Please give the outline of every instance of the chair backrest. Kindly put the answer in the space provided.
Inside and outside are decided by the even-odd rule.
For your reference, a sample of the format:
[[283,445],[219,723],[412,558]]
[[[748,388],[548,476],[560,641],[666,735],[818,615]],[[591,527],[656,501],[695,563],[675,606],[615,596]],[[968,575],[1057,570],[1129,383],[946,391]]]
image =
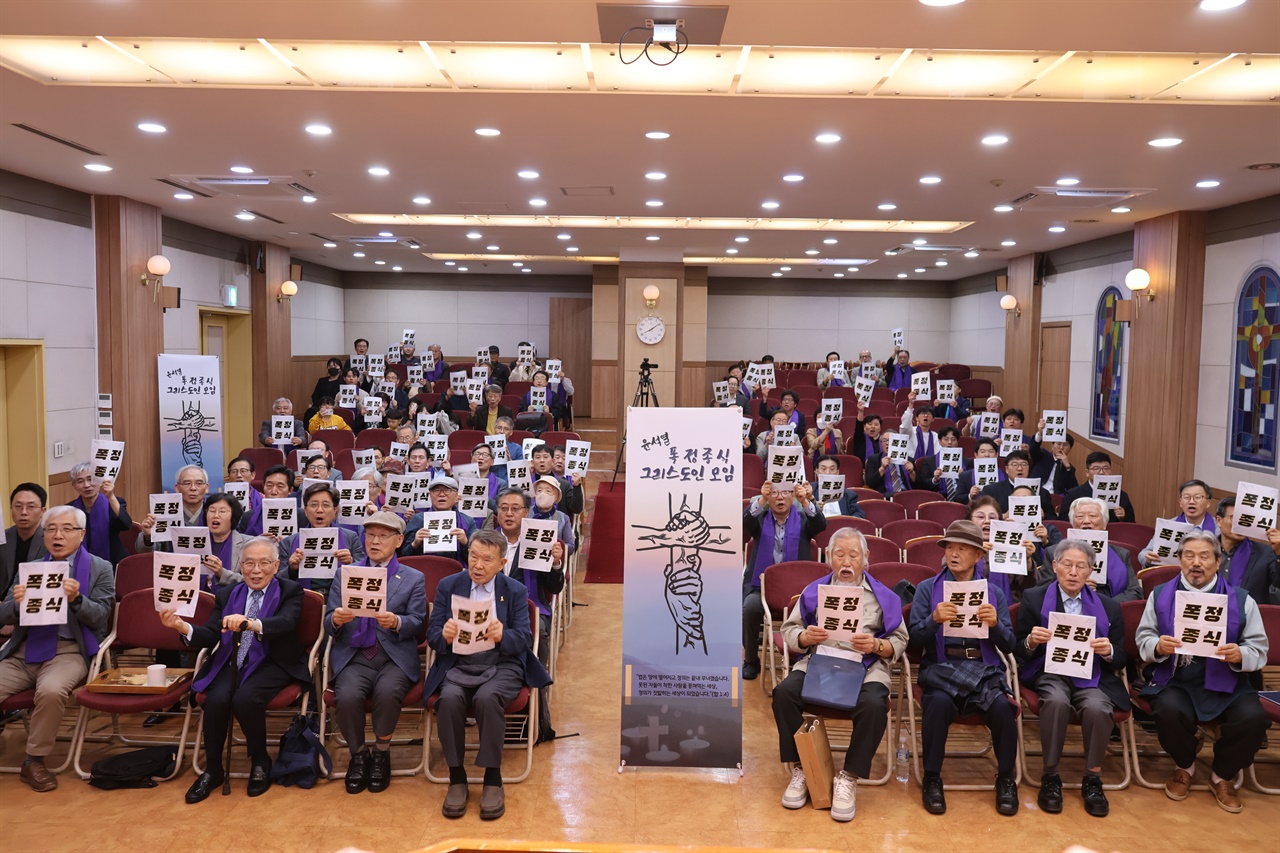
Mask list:
[[966,365],[950,363],[945,363],[938,366],[935,370],[935,376],[939,379],[948,379],[957,381],[970,378],[971,374],[970,368]]
[[800,396],[801,400],[811,400],[820,401],[823,396],[821,388],[815,384],[793,384],[789,387]]
[[383,450],[384,455],[389,455],[391,443],[395,440],[395,430],[376,428],[368,428],[361,431],[356,439],[354,447],[360,449],[379,447]]
[[1108,523],[1107,528],[1110,538],[1125,541],[1141,541],[1141,546],[1145,547],[1155,535],[1155,530],[1153,526],[1132,522],[1116,521]]
[[938,544],[942,537],[937,535],[929,535],[911,539],[906,544],[905,548],[906,562],[921,565],[932,566],[941,565],[941,561],[945,553],[945,549]]
[[115,585],[115,596],[117,601],[121,601],[128,594],[138,590],[149,589],[153,588],[154,568],[154,557],[152,552],[131,555],[120,561],[116,568]]
[[930,432],[937,433],[943,429],[949,427],[955,427],[956,425],[955,421],[947,418],[935,417],[930,425]]
[[824,530],[813,537],[813,544],[822,549],[827,548],[833,535],[839,530],[845,528],[852,528],[860,531],[866,536],[875,535],[876,531],[874,524],[864,519],[851,516],[833,516],[827,518],[827,524]]
[[121,531],[118,535],[119,540],[124,547],[127,553],[131,555],[138,553],[137,548],[138,535],[142,532],[140,522],[134,521],[127,530]]
[[780,563],[767,567],[761,577],[761,594],[765,605],[774,615],[781,615],[789,605],[792,599],[803,591],[806,586],[830,573],[831,569],[827,564],[814,561],[798,560]]
[[893,403],[895,398],[894,392],[886,387],[877,385],[873,390],[869,403],[882,402],[886,402]]
[[992,384],[990,380],[979,378],[969,378],[957,380],[957,389],[962,396],[975,399],[980,398],[984,399],[992,395]]
[[451,449],[464,449],[469,452],[473,447],[484,442],[485,434],[483,431],[470,429],[459,429],[450,434],[447,438],[447,446]]
[[333,457],[333,466],[341,472],[342,476],[346,479],[350,479],[356,469],[352,453],[353,448],[348,447],[334,451]]
[[911,390],[909,387],[895,389],[893,400],[896,405],[907,401]]
[[797,368],[788,371],[788,377],[791,387],[799,385],[816,385],[817,368]]
[[1043,519],[1044,523],[1048,526],[1055,527],[1064,539],[1070,526],[1070,524],[1066,521],[1055,519]]
[[449,461],[451,466],[463,465],[471,463],[471,451],[467,449],[457,448],[448,449]]
[[764,482],[765,472],[764,462],[759,456],[751,452],[742,452],[742,485],[759,489]]
[[550,412],[521,412],[516,415],[515,427],[522,430],[536,431],[540,434],[549,430],[554,426]]
[[868,501],[879,500],[883,500],[884,496],[876,490],[863,486],[852,487],[861,505]]
[[339,406],[335,406],[333,410],[335,414],[342,418],[348,425],[352,424],[355,418],[355,413],[350,409]]
[[563,446],[567,440],[582,441],[581,437],[579,433],[570,431],[560,431],[550,430],[543,433],[541,437],[548,445],[555,446]]
[[894,503],[899,504],[906,508],[908,513],[908,518],[918,517],[918,508],[923,504],[945,500],[944,496],[937,492],[921,489],[913,489],[908,491],[894,493],[889,499]]
[[862,460],[853,454],[835,454],[833,458],[838,462],[841,474],[845,476],[846,489],[862,487],[864,483],[864,472]]
[[941,524],[932,521],[909,518],[901,520],[889,522],[881,526],[880,535],[896,543],[899,547],[904,549],[909,541],[924,536],[943,535],[944,529]]
[[883,499],[860,501],[860,506],[867,518],[875,523],[878,528],[883,528],[885,524],[897,520],[904,520],[907,516],[907,510],[902,506]]
[[1124,635],[1124,645],[1126,654],[1130,660],[1137,662],[1141,665],[1139,652],[1136,641],[1136,632],[1147,604],[1146,599],[1121,602],[1121,607],[1125,630]]
[[312,651],[316,651],[323,634],[323,619],[325,608],[325,600],[321,593],[308,589],[304,591],[304,598],[301,616],[296,627],[296,634],[300,643]]
[[932,501],[920,505],[915,512],[918,519],[932,521],[939,524],[945,529],[951,522],[964,519],[966,505],[950,501]]
[[[127,649],[140,648],[179,651],[187,650],[181,634],[163,625],[155,608],[153,590],[149,588],[133,590],[120,600],[115,627],[116,636],[111,648],[118,651]],[[198,592],[195,615],[185,620],[194,625],[205,625],[215,608],[215,597],[210,593]]]
[[796,408],[805,418],[808,425],[814,425],[816,418],[816,413],[819,407],[821,398],[814,395],[814,397],[802,397]]
[[514,412],[519,408],[521,397],[511,394],[504,394],[500,396],[499,405],[508,408]]
[[432,383],[432,392],[439,394],[447,394],[451,388],[451,381],[446,375],[446,377],[436,380]]
[[941,569],[918,564],[898,562],[872,563],[867,569],[875,579],[891,589],[902,580],[906,580],[916,587],[924,580],[937,574]]
[[513,380],[508,382],[504,389],[504,393],[510,395],[514,395],[521,399],[527,393],[532,386],[532,382],[525,380]]
[[433,555],[398,557],[400,563],[415,569],[424,574],[426,598],[428,607],[435,601],[438,584],[445,578],[462,571],[461,565],[454,559]]
[[1181,570],[1179,565],[1161,565],[1144,569],[1138,574],[1138,578],[1142,585],[1144,598],[1149,596],[1156,587],[1177,577]]
[[873,399],[868,405],[865,410],[867,415],[875,415],[881,418],[883,424],[887,423],[892,424],[898,419],[899,415],[896,405],[893,401],[880,401]]
[[1265,633],[1269,642],[1268,656],[1266,666],[1280,666],[1280,605],[1264,604],[1258,604],[1259,609],[1262,619]]
[[[250,460],[255,468],[255,478],[261,479],[269,468],[278,465],[285,464],[285,455],[280,449],[273,447],[246,447],[239,451],[238,455]],[[167,484],[170,488],[173,484]]]
[[354,446],[355,436],[351,430],[331,429],[322,429],[311,435],[312,439],[321,439],[325,441],[333,452],[343,448],[350,448]]
[[879,536],[865,536],[868,545],[867,564],[872,565],[880,563],[895,563],[900,561],[901,553],[898,545],[892,541]]

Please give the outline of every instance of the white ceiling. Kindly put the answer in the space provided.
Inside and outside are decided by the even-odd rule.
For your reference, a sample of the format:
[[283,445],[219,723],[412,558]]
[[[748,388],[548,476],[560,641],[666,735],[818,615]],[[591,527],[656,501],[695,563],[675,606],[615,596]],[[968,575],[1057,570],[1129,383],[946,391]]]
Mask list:
[[[1247,171],[1247,164],[1280,161],[1280,103],[1204,103],[1219,93],[1200,89],[1199,102],[1047,100],[1025,97],[764,97],[742,92],[697,95],[545,91],[357,91],[316,87],[116,86],[49,85],[0,67],[0,167],[89,193],[121,194],[160,206],[167,215],[225,232],[283,243],[298,257],[346,270],[446,271],[443,262],[422,255],[484,253],[558,259],[573,245],[581,256],[662,259],[721,256],[729,246],[762,262],[715,269],[712,275],[767,276],[789,257],[795,276],[949,280],[1002,267],[1011,256],[1064,246],[1129,229],[1135,221],[1179,209],[1210,209],[1280,193],[1280,171]],[[1006,51],[1058,57],[1063,74],[1084,74],[1092,52],[1196,53],[1200,56],[1154,57],[1113,71],[1176,81],[1198,59],[1209,65],[1230,54],[1236,72],[1252,61],[1272,77],[1280,44],[1280,0],[1251,0],[1238,9],[1210,16],[1189,0],[975,0],[937,9],[912,1],[729,0],[723,45],[752,45],[752,62],[776,45],[882,49],[893,57],[913,48],[912,69],[929,50]],[[580,46],[600,41],[595,4],[581,0],[377,0],[185,2],[181,0],[5,0],[0,36],[81,36],[104,51],[99,35],[131,47],[130,38],[240,38],[262,53],[255,39],[390,42],[559,42],[581,63]],[[397,222],[392,233],[421,242],[421,252],[397,245],[324,249],[313,233],[340,238],[377,233],[338,216],[457,215],[516,215],[884,220],[890,232],[754,229],[744,245],[731,239],[748,231],[695,228],[569,228],[573,241],[556,240],[563,228],[483,225],[480,240],[467,239],[468,226]],[[313,205],[291,197],[176,200],[160,177],[227,174],[237,163],[302,183],[319,197]],[[1100,207],[996,213],[991,208],[1064,177],[1078,177],[1081,187],[1148,189],[1121,215]],[[974,223],[929,241],[983,252],[971,260],[952,253],[883,254],[917,236],[899,220]],[[19,130],[21,122],[102,152],[97,158]],[[586,273],[581,262],[530,261],[536,273]],[[515,272],[511,261],[463,262],[473,272]],[[596,80],[616,79],[628,69],[605,66],[597,48]],[[612,187],[611,195],[564,195],[561,188]],[[1185,140],[1176,148],[1152,149],[1147,141],[1166,135]],[[876,262],[852,274],[834,260],[862,258]],[[334,128],[329,137],[311,137],[302,128],[318,121]],[[135,129],[143,121],[161,122],[169,131],[155,136]],[[1006,146],[983,147],[981,138],[995,132],[1010,137]],[[234,219],[246,207],[283,221]],[[824,130],[843,136],[834,146],[813,141]],[[114,171],[92,174],[83,165],[106,162]],[[366,174],[374,164],[391,169],[388,178]],[[477,137],[478,127],[499,128],[499,137]],[[670,132],[669,140],[645,139],[654,128]],[[524,167],[541,173],[534,181],[515,176]],[[664,182],[644,179],[651,169],[667,173]],[[1205,178],[1222,182],[1213,190],[1194,187]],[[925,174],[943,178],[936,186],[918,183]],[[1073,97],[1046,86],[1046,96]]]

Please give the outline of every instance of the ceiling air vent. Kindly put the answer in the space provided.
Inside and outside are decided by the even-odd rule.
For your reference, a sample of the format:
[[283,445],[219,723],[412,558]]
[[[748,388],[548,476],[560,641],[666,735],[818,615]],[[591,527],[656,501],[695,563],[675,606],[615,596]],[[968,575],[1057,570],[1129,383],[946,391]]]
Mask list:
[[13,126],[33,134],[93,156],[106,156],[101,152],[97,151],[79,143],[64,138],[48,132],[23,123],[14,123]]
[[1052,211],[1075,210],[1117,206],[1154,191],[1149,188],[1095,188],[1073,187],[1035,187],[1030,191],[1006,203],[1020,210],[1035,211]]
[[245,175],[172,175],[170,180],[201,189],[213,196],[269,201],[298,201],[305,195],[316,194],[289,176]]
[[588,186],[586,187],[560,187],[562,194],[566,196],[589,197],[605,197],[614,195],[614,188],[610,186]]

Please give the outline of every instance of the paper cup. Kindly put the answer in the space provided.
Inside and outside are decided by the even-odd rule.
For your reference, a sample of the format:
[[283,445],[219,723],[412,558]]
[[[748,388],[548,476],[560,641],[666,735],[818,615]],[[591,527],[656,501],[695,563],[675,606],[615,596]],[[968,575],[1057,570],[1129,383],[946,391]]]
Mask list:
[[160,664],[156,664],[147,666],[147,686],[165,686],[166,682],[167,669],[166,665]]

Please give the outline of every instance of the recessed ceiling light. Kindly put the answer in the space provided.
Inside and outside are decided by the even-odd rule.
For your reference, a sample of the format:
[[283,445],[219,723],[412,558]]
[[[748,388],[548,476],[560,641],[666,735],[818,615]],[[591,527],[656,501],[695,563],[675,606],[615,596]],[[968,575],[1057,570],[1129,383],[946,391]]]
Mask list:
[[878,209],[884,211],[891,211],[897,209],[897,205],[893,203],[886,202],[878,205]]
[[387,231],[382,231],[378,233],[378,236],[383,237],[392,237],[394,233]]
[[659,207],[663,206],[663,202],[660,200],[649,200],[645,202],[646,206],[653,207]]
[[1244,4],[1245,0],[1201,0],[1199,7],[1201,10],[1213,12],[1226,10],[1237,7]]
[[778,268],[784,272],[791,271],[792,268],[789,266],[782,266]]
[[311,135],[320,136],[327,136],[333,132],[329,126],[321,124],[310,124],[305,127],[305,131]]
[[851,272],[855,273],[859,271],[861,269],[858,267],[847,267],[848,271]]
[[246,211],[243,211],[236,214],[235,213],[235,217],[243,221],[250,221],[256,219],[255,215]]
[[539,174],[536,170],[526,169],[517,172],[518,177],[525,179],[535,179],[539,177]]
[[515,267],[523,267],[523,262],[517,261],[511,264]]
[[384,177],[389,175],[390,171],[385,167],[378,166],[368,167],[368,174],[378,177]]
[[338,244],[335,242],[327,241],[322,244],[326,248],[336,248]]
[[918,268],[915,268],[914,272],[918,274],[925,273],[926,269],[922,267]]
[[252,174],[254,170],[248,166],[237,165],[230,167],[230,171],[239,174]]
[[1131,211],[1131,208],[1124,206],[1120,206],[1111,209],[1111,213],[1122,214],[1127,213]]
[[366,256],[364,252],[354,252],[352,257],[358,258],[362,258]]
[[1079,178],[1069,177],[1057,179],[1056,184],[1059,186],[1074,186],[1080,184]]
[[112,167],[104,164],[91,163],[84,166],[88,170],[96,172],[107,172],[112,171]]
[[949,265],[948,261],[940,259],[935,262],[935,267],[945,267]]
[[800,182],[804,180],[804,176],[799,174],[788,174],[783,176],[783,180],[787,182]]
[[739,253],[739,250],[735,248],[726,248],[726,254],[735,255]]
[[539,198],[533,198],[529,200],[529,205],[536,207],[541,207],[546,206],[547,203],[545,199]]
[[160,124],[151,122],[144,122],[137,125],[138,129],[145,132],[157,134],[166,132],[166,127]]
[[392,270],[398,272],[403,270],[403,266],[392,266]]
[[526,266],[527,267],[523,267],[520,271],[523,273],[529,273],[532,271],[531,268]]
[[781,272],[775,272],[771,273],[772,277],[779,277],[783,276]]
[[500,130],[493,128],[477,128],[474,132],[478,135],[488,137],[495,137],[500,135]]
[[838,240],[835,238],[827,238],[823,240],[823,244],[832,245],[837,244]]
[[967,258],[974,258],[978,257],[978,252],[965,252],[964,255]]
[[315,203],[318,199],[312,195],[304,195],[301,200],[305,203]]
[[562,240],[571,240],[571,235],[566,233],[562,233],[557,235],[557,239]]
[[1173,137],[1161,137],[1149,141],[1148,144],[1154,147],[1173,147],[1178,145],[1183,141],[1179,138]]
[[1006,240],[1002,241],[1001,245],[1005,247],[1012,247],[1016,245],[1016,241],[1012,240]]
[[739,236],[734,238],[736,243],[745,243],[749,242],[749,238],[745,236]]
[[384,265],[386,264],[385,260],[376,260],[374,261],[375,265]]
[[426,205],[431,203],[431,198],[424,196],[417,196],[412,199],[413,203],[420,205]]
[[919,182],[923,184],[927,184],[929,185],[941,183],[941,177],[932,175],[920,177]]
[[914,238],[912,244],[918,246],[923,245],[927,245],[927,239],[923,238]]
[[479,239],[483,236],[481,233],[472,231],[467,233],[466,236],[469,239]]
[[934,7],[941,7],[957,5],[965,1],[963,0],[920,0],[921,4]]
[[983,145],[992,146],[999,146],[1008,143],[1008,137],[1000,134],[994,134],[983,137],[981,141]]
[[667,177],[666,173],[657,171],[646,172],[645,177],[650,180],[663,180]]
[[464,266],[459,266],[455,269],[460,272],[465,272],[469,270],[469,268]]
[[775,201],[767,201],[762,203],[761,207],[765,209],[773,210],[779,208],[779,203]]
[[815,249],[808,249],[810,250],[805,250],[805,254],[811,256],[815,256],[819,254],[819,250]]
[[173,198],[180,200],[192,200],[194,197],[194,195],[190,193],[180,192],[174,194]]
[[670,133],[663,131],[650,131],[645,134],[648,139],[661,140],[666,139],[670,137]]
[[1220,185],[1220,181],[1209,179],[1211,180],[1203,180],[1196,183],[1196,188],[1214,188]]
[[898,273],[896,277],[900,279],[904,279],[908,277],[908,273]]
[[836,273],[835,272],[833,277],[839,278],[843,278],[844,277],[844,273],[840,273]]
[[1062,233],[1066,231],[1066,228],[1063,226],[1050,226],[1047,230],[1051,233]]
[[644,238],[648,241],[656,241],[660,240],[660,235],[649,235]]
[[579,248],[575,246],[568,246],[570,247],[566,247],[566,251],[575,253],[579,251]]
[[456,266],[456,262],[454,261],[446,261],[445,264],[447,266]]
[[487,245],[486,248],[487,251],[497,251],[501,248],[497,245]]
[[993,208],[994,212],[1003,213],[1011,212],[1014,208],[1010,205],[1005,204],[1001,204],[996,206]]
[[824,144],[832,144],[840,141],[841,139],[840,135],[832,132],[819,133],[815,138],[816,142]]

